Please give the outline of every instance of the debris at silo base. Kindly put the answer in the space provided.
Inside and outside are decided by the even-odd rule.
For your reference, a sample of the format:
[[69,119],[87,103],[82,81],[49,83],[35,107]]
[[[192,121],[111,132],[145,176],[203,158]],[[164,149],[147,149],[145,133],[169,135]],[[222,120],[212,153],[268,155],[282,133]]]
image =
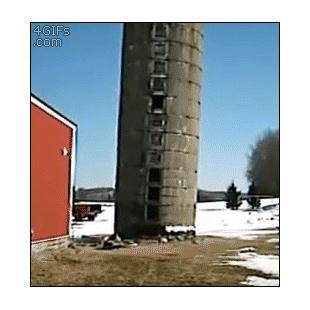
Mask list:
[[101,236],[100,235],[96,236],[82,236],[81,238],[75,239],[70,243],[69,248],[74,248],[78,246],[86,246],[86,245],[95,247],[97,249],[105,250],[109,250],[127,247],[134,247],[138,245],[138,242],[134,240],[126,239],[122,240],[116,233],[116,235],[112,235],[108,236],[107,235]]

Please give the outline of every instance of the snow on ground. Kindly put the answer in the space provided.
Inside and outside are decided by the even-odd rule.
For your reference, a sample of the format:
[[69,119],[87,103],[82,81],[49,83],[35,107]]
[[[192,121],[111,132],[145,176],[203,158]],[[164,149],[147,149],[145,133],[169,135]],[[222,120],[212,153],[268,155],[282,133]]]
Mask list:
[[166,231],[170,233],[171,232],[185,232],[190,230],[194,230],[195,232],[195,227],[193,226],[186,226],[178,225],[172,226],[168,225],[167,227],[166,225]]
[[250,252],[248,253],[239,253],[237,257],[233,256],[229,257],[226,257],[227,261],[224,261],[224,263],[229,265],[245,267],[245,268],[259,271],[277,278],[279,277],[279,256],[275,255],[263,255],[255,253]]
[[279,238],[272,238],[266,241],[269,243],[279,243]]
[[[198,203],[196,211],[196,235],[207,235],[231,238],[232,237],[250,240],[254,239],[259,235],[277,233],[279,224],[279,199],[261,199],[261,210],[257,211],[251,211],[248,204],[245,200],[239,210],[230,210],[226,208],[226,203],[222,201],[218,202]],[[74,237],[78,237],[84,235],[107,234],[113,234],[114,230],[114,203],[106,203],[102,208],[102,212],[96,217],[94,221],[89,221],[73,222],[72,228]],[[167,231],[183,228],[174,226],[175,227],[167,227]],[[185,230],[194,229],[193,225],[184,228]]]
[[80,237],[83,235],[90,235],[105,234],[109,235],[113,234],[114,230],[114,203],[105,203],[102,207],[102,212],[96,216],[95,221],[73,221],[72,227],[73,237]]
[[246,281],[240,283],[243,284],[253,286],[279,286],[279,256],[275,255],[264,255],[256,253],[256,249],[251,247],[248,248],[240,249],[237,256],[223,256],[219,257],[221,261],[215,265],[228,265],[245,267],[245,268],[258,271],[264,274],[269,277],[272,277],[272,279],[267,279],[263,277],[251,276],[247,277]]
[[257,211],[252,211],[250,207],[246,201],[244,201],[238,210],[230,210],[226,208],[226,202],[222,201],[216,202],[198,203],[196,213],[196,235],[206,235],[224,237],[230,238],[234,237],[249,240],[255,239],[258,235],[265,234],[278,233],[279,221],[279,199],[261,199],[261,208]]
[[246,280],[246,281],[240,283],[243,284],[251,286],[278,286],[279,284],[279,279],[266,279],[261,277],[253,276],[248,276]]

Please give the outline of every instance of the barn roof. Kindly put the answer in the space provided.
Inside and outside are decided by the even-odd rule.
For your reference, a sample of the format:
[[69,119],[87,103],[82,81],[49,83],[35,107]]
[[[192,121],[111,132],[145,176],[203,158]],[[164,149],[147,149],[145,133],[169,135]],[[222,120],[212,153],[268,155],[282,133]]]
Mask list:
[[[31,93],[31,99],[33,98],[40,102],[40,104],[41,104],[45,106],[50,110],[55,113],[61,118],[65,120],[75,127],[77,127],[77,124],[67,117],[50,105],[45,101],[38,96],[32,92]],[[33,103],[35,103],[34,101]],[[32,100],[31,101],[32,103]]]

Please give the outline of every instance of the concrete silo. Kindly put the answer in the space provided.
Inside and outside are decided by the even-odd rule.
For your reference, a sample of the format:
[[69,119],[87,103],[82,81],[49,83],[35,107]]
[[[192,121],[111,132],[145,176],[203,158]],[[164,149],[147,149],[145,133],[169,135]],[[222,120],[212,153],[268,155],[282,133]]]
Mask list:
[[185,226],[194,225],[197,184],[197,168],[199,133],[202,46],[203,42],[202,27],[200,23],[129,23],[124,25],[122,59],[121,86],[121,94],[119,116],[116,194],[116,208],[115,229],[121,236],[128,237],[141,234],[151,234],[158,233],[160,229],[168,225],[181,225]]

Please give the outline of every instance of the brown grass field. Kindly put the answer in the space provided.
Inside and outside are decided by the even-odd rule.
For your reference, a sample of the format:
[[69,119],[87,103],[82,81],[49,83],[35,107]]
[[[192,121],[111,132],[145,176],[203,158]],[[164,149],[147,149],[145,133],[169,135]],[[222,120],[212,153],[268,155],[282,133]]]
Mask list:
[[262,236],[252,241],[207,237],[200,240],[198,245],[188,241],[174,241],[167,244],[159,244],[155,241],[143,241],[136,247],[111,250],[100,250],[88,245],[54,250],[48,250],[32,256],[31,263],[31,286],[243,286],[239,283],[244,281],[247,276],[261,276],[268,278],[267,274],[237,266],[221,265],[221,256],[228,256],[237,255],[237,250],[246,247],[255,247],[260,254],[268,254],[279,255],[278,243],[269,243],[265,241],[276,236],[276,235]]

